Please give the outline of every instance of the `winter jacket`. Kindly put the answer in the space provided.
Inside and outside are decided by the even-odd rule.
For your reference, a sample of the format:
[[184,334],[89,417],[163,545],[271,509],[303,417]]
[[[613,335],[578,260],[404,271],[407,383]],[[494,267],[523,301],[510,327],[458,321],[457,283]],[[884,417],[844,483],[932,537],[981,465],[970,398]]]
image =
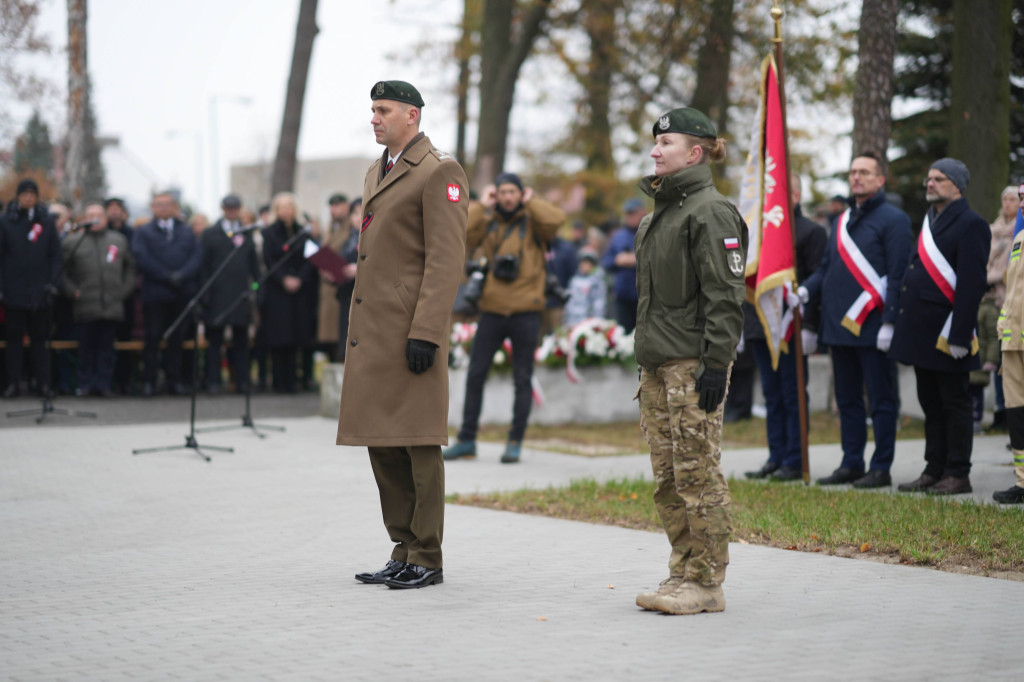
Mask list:
[[634,241],[638,231],[624,226],[613,232],[606,251],[601,262],[602,268],[613,277],[613,283],[612,290],[614,298],[619,301],[634,302],[638,300],[636,267],[623,267],[615,264],[615,257],[620,253],[634,251]]
[[563,320],[565,326],[571,327],[588,318],[604,318],[607,298],[605,279],[605,274],[600,268],[595,268],[590,274],[586,275],[579,273],[571,278],[568,289],[571,297],[565,306]]
[[127,241],[120,232],[108,229],[100,231],[89,230],[68,236],[61,245],[66,265],[61,290],[64,296],[73,301],[73,318],[76,323],[85,323],[99,321],[122,321],[124,317],[124,301],[133,295],[135,287],[136,266]]
[[142,300],[144,304],[188,299],[196,293],[201,265],[201,247],[190,226],[178,219],[174,219],[170,237],[161,229],[155,220],[138,228],[132,241],[132,249],[138,270],[142,273]]
[[700,359],[703,368],[724,369],[732,363],[743,325],[742,302],[745,298],[744,274],[748,236],[747,228],[736,207],[715,190],[709,165],[703,164],[686,168],[664,177],[648,176],[641,181],[639,188],[655,200],[654,212],[643,218],[636,236],[638,306],[635,336],[635,356],[642,367],[652,370],[671,360]]
[[0,303],[9,308],[25,310],[35,309],[46,302],[45,291],[50,284],[57,286],[62,261],[60,239],[52,218],[43,206],[38,205],[30,211],[19,208],[16,201],[10,203],[7,210],[0,218]]
[[859,336],[842,326],[843,318],[863,290],[839,254],[837,245],[838,225],[833,225],[827,248],[816,271],[802,284],[808,291],[811,306],[820,301],[820,317],[819,338],[824,345],[875,347],[882,323],[895,323],[898,315],[901,282],[911,251],[912,234],[909,217],[902,211],[887,202],[884,192],[879,192],[859,206],[852,206],[847,228],[851,238],[880,277],[887,277],[885,302],[883,311],[874,310],[864,319]]

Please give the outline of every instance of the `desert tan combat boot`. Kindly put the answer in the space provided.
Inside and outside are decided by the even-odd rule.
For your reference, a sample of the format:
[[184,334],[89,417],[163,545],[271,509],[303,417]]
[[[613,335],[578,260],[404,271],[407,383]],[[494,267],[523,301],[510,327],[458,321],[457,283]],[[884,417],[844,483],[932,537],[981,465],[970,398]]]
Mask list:
[[657,591],[645,592],[638,594],[636,600],[636,605],[644,609],[653,611],[657,609],[653,605],[654,598],[664,594],[668,594],[672,592],[684,582],[684,576],[671,576],[661,582]]
[[653,609],[669,614],[678,615],[687,615],[705,612],[720,612],[725,610],[725,600],[721,585],[707,586],[692,582],[684,582],[667,594],[660,594],[654,597],[651,602]]

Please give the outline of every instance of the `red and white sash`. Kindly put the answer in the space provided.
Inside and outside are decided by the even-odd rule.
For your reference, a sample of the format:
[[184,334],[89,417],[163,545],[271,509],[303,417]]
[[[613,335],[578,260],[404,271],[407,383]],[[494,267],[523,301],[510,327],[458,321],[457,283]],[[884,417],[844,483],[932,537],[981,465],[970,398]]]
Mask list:
[[[924,219],[917,247],[918,255],[928,274],[949,301],[950,305],[954,304],[957,276],[954,269],[941,252],[935,243],[930,228],[930,221],[927,214]],[[951,310],[945,321],[936,344],[936,348],[946,354],[951,355],[949,348],[949,337],[953,314]],[[975,330],[971,343],[971,355],[979,353],[979,344]]]
[[871,312],[884,306],[888,278],[877,273],[851,237],[847,228],[851,210],[847,209],[840,216],[838,222],[837,247],[843,261],[862,289],[861,293],[846,313],[841,324],[855,336],[859,336],[864,322]]

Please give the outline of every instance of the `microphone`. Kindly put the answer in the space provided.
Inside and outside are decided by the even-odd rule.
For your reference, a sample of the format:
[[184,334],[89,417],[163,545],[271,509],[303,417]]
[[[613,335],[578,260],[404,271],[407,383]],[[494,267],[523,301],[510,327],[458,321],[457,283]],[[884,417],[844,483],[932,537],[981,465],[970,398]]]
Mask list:
[[98,220],[90,220],[75,224],[68,232],[76,232],[83,229],[87,229],[100,223]]
[[260,229],[260,227],[258,224],[254,224],[247,227],[232,231],[228,232],[227,235],[231,237],[238,235],[245,235]]

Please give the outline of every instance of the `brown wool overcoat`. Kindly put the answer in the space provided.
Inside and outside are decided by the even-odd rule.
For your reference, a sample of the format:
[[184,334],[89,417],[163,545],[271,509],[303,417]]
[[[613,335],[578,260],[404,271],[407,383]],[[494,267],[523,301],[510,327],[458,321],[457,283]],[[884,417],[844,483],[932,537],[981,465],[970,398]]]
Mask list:
[[[392,170],[383,178],[383,162],[375,162],[367,172],[363,194],[364,223],[359,242],[359,261],[349,321],[349,341],[342,387],[337,445],[405,446],[447,444],[448,398],[448,356],[451,310],[464,266],[468,199],[468,183],[464,170],[451,156],[437,151],[422,132],[407,145]],[[420,375],[410,372],[406,358],[407,339],[430,341],[438,346],[433,367]]]

